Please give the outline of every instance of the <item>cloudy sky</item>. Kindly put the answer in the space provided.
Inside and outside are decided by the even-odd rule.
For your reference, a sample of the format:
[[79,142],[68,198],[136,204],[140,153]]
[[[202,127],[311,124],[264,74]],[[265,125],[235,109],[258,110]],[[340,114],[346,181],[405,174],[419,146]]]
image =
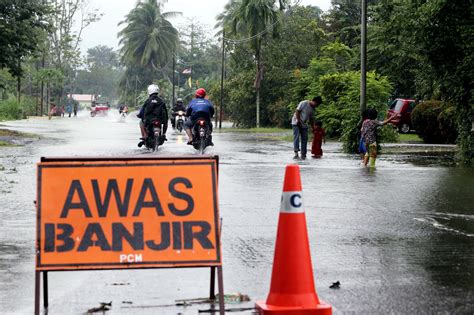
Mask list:
[[[118,43],[117,34],[120,28],[116,25],[123,20],[125,16],[136,4],[137,0],[90,0],[89,9],[97,9],[104,14],[100,21],[89,26],[83,33],[82,38],[81,49],[84,54],[90,48],[99,45],[105,45],[118,49]],[[164,11],[175,11],[182,12],[183,17],[179,18],[171,19],[172,23],[177,25],[185,23],[186,19],[192,19],[205,25],[210,29],[215,25],[215,17],[222,12],[224,6],[228,0],[168,0],[164,7]],[[301,0],[301,4],[318,6],[324,11],[328,10],[330,6],[330,0]]]

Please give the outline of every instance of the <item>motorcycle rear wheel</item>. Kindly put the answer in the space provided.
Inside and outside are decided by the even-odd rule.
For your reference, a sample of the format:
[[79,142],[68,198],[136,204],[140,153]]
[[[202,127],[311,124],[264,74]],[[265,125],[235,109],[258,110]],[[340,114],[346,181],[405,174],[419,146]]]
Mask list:
[[204,154],[204,153],[206,146],[205,142],[205,138],[201,138],[200,140],[199,147],[199,152],[200,154]]

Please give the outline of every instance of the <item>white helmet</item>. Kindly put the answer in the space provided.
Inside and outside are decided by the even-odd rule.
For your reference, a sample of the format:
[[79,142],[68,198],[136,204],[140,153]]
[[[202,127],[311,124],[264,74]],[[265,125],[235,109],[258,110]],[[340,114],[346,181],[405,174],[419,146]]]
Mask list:
[[157,85],[153,84],[152,84],[148,86],[147,91],[149,96],[153,94],[155,94],[159,92],[159,87]]

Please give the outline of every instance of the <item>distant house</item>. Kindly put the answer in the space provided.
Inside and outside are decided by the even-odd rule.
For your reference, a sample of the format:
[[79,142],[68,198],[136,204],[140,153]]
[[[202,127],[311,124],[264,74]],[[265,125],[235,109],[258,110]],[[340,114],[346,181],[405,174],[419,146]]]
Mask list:
[[72,98],[74,100],[78,102],[80,107],[85,107],[87,108],[91,106],[93,101],[94,103],[96,100],[95,95],[87,94],[68,94],[68,98]]

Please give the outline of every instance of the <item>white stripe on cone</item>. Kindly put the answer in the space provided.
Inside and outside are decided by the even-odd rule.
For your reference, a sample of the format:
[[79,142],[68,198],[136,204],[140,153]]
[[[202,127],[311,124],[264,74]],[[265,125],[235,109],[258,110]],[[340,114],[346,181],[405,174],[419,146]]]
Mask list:
[[283,213],[304,213],[303,203],[302,192],[300,191],[284,191],[282,194],[280,212]]

